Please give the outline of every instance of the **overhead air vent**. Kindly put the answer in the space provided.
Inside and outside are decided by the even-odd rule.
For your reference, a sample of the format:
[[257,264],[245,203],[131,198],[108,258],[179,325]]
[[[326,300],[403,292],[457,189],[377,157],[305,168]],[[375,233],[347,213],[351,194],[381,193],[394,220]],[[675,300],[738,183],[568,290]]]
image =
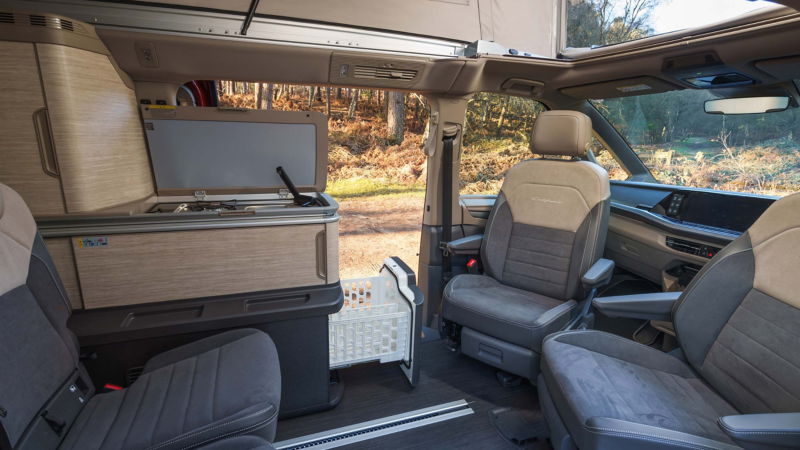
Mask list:
[[369,78],[376,79],[399,80],[411,81],[416,77],[417,71],[408,69],[382,68],[356,65],[354,68],[354,76],[357,78]]
[[42,27],[46,26],[46,20],[45,16],[37,15],[30,15],[28,16],[29,20],[29,24],[32,26],[42,26]]
[[396,56],[390,57],[383,57],[371,54],[342,52],[334,52],[331,58],[330,79],[331,84],[353,85],[357,86],[406,89],[410,88],[420,82],[424,77],[427,60],[419,58],[401,57]]
[[45,27],[46,28],[57,29],[87,36],[92,36],[84,26],[79,23],[57,17],[43,15],[33,14],[13,13],[0,11],[0,24],[10,24],[18,26]]

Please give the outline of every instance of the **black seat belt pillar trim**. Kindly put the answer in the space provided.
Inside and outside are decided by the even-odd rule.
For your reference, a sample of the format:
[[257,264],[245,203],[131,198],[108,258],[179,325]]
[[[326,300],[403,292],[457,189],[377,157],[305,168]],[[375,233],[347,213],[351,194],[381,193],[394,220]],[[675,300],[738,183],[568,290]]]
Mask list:
[[[0,450],[12,450],[12,447],[10,443],[10,440],[4,427],[2,421],[0,421]],[[0,417],[6,417],[7,413],[6,409],[2,409],[2,413]]]
[[452,128],[443,130],[442,177],[443,182],[442,187],[442,240],[439,244],[439,248],[443,250],[443,282],[442,286],[446,286],[450,279],[452,274],[451,255],[446,246],[452,239],[452,230],[453,222],[452,218],[453,184],[453,158],[454,144],[457,134],[457,128],[453,127]]

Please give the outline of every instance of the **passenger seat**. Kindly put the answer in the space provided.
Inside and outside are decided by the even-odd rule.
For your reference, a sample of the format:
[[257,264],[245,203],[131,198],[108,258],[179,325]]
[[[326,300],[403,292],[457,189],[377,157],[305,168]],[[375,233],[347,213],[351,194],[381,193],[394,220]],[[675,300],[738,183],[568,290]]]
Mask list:
[[[533,159],[520,162],[509,170],[488,219],[484,236],[469,236],[448,246],[456,255],[461,240],[469,248],[480,248],[480,255],[485,267],[485,275],[465,274],[456,276],[445,286],[442,310],[442,318],[463,327],[460,336],[462,353],[509,372],[535,381],[539,373],[542,342],[547,335],[560,330],[576,317],[592,289],[607,281],[614,269],[611,260],[594,267],[603,254],[610,210],[610,186],[607,172],[597,164],[581,160],[589,149],[593,126],[588,116],[576,111],[549,111],[539,114],[529,144],[534,154],[568,156],[572,159]],[[591,270],[599,274],[591,281],[585,277]]]
[[274,440],[280,399],[280,372],[276,348],[270,338],[258,329],[243,329],[222,333],[158,355],[148,362],[141,377],[126,389],[97,395],[79,358],[79,346],[76,338],[65,326],[72,309],[65,290],[32,216],[20,196],[7,186],[0,184],[0,362],[0,444],[18,450],[63,450],[138,449],[168,450],[198,448],[219,440],[245,434],[258,436],[269,441]]

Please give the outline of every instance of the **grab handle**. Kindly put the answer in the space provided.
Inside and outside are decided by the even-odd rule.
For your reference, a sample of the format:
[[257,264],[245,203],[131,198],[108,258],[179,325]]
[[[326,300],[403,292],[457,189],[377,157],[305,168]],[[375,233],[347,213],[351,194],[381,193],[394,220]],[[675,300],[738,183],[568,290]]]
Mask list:
[[46,108],[42,108],[34,112],[33,117],[39,149],[42,161],[43,170],[47,175],[58,178],[60,176],[50,124],[48,112]]

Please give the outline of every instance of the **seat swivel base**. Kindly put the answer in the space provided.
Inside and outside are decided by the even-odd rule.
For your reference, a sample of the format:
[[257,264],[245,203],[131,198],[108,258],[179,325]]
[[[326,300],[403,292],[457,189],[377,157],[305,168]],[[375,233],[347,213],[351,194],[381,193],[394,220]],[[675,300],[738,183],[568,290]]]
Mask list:
[[540,372],[539,368],[541,355],[535,351],[518,346],[481,333],[466,327],[461,330],[461,350],[463,354],[505,371],[529,379],[534,385]]

